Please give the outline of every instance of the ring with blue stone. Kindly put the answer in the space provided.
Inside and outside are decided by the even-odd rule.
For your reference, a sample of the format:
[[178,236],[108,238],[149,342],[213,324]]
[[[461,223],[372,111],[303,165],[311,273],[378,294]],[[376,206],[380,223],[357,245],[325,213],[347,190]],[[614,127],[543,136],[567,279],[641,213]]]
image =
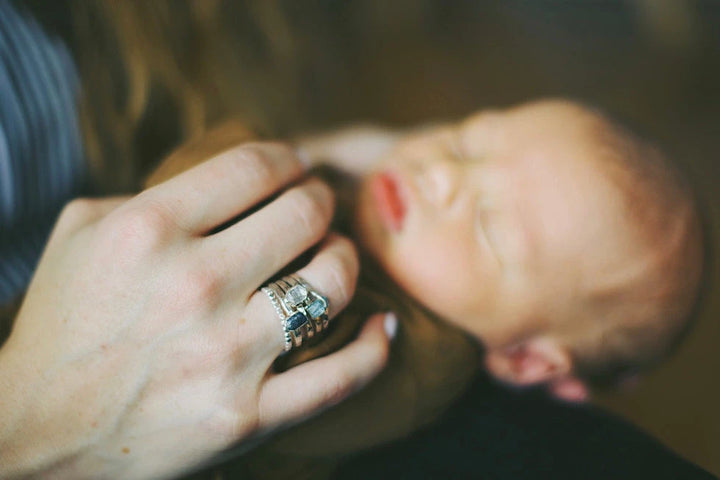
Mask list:
[[313,332],[318,333],[327,327],[328,323],[328,313],[329,303],[327,297],[320,294],[311,287],[307,281],[296,275],[290,275],[277,282],[282,288],[285,294],[284,299],[287,305],[291,308],[296,308],[302,311],[309,320],[308,336],[312,336]]
[[316,291],[303,279],[296,275],[289,275],[271,283],[261,289],[269,298],[279,317],[283,328],[285,341],[285,351],[289,351],[294,347],[300,347],[305,338],[309,338],[325,329],[329,322],[328,312],[329,308],[329,302],[327,298]]

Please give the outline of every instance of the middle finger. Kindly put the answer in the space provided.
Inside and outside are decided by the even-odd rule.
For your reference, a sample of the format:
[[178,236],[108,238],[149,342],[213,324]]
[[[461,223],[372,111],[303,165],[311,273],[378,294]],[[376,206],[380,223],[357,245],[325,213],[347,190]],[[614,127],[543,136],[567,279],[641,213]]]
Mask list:
[[206,264],[211,263],[213,271],[226,280],[229,288],[240,294],[248,297],[266,279],[273,275],[325,236],[331,220],[334,208],[334,197],[328,186],[317,179],[310,179],[288,190],[268,205],[229,228],[201,240],[201,256]]

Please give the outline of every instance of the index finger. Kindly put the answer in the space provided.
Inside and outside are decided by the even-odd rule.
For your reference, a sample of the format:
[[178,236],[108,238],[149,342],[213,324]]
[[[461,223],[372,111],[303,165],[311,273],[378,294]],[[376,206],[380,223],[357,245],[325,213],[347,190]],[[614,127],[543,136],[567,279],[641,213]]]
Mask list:
[[165,205],[178,226],[189,233],[204,234],[234,218],[286,185],[297,179],[303,172],[304,168],[295,151],[282,143],[247,143],[230,149],[147,191],[146,195]]

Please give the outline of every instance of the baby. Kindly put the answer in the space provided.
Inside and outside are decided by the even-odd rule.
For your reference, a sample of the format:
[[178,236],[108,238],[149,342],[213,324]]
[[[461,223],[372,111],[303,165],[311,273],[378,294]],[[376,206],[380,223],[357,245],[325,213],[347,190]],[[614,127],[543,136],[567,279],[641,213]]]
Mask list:
[[[545,100],[500,111],[483,111],[455,124],[436,126],[397,141],[363,179],[357,207],[358,239],[403,290],[441,318],[463,329],[484,344],[486,369],[502,381],[517,385],[549,383],[553,394],[572,401],[587,398],[586,379],[615,379],[659,361],[682,335],[696,299],[702,268],[701,234],[693,199],[684,182],[653,147],[646,145],[599,114],[569,101]],[[377,150],[394,140],[381,132],[349,130],[337,135],[305,140],[305,147],[313,157],[339,158],[358,175],[362,166],[343,148],[367,146]]]
[[[337,320],[331,335],[283,362],[298,362],[324,353],[345,341],[367,314],[382,306],[397,311],[401,326],[387,370],[364,391],[341,405],[279,438],[263,450],[270,466],[280,452],[295,469],[292,458],[305,459],[345,453],[400,436],[436,417],[468,384],[480,363],[501,382],[521,386],[545,384],[553,395],[572,402],[587,399],[589,382],[624,378],[662,359],[686,331],[699,289],[703,261],[700,225],[691,193],[660,153],[592,110],[565,100],[544,100],[502,110],[481,112],[455,124],[444,124],[401,135],[378,129],[358,128],[300,140],[301,149],[316,163],[328,163],[356,179],[340,190],[339,216],[355,226],[352,232],[367,256],[355,300]],[[383,271],[395,285],[383,280]]]

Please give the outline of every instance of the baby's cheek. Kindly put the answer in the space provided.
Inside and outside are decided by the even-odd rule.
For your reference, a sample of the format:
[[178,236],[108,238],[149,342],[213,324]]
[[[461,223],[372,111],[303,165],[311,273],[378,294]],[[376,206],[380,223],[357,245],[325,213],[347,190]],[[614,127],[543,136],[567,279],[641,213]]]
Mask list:
[[391,274],[404,290],[421,303],[443,317],[450,319],[461,318],[477,311],[482,306],[486,283],[473,258],[473,252],[446,237],[442,239],[427,238],[422,244],[408,245],[396,251],[396,259]]

